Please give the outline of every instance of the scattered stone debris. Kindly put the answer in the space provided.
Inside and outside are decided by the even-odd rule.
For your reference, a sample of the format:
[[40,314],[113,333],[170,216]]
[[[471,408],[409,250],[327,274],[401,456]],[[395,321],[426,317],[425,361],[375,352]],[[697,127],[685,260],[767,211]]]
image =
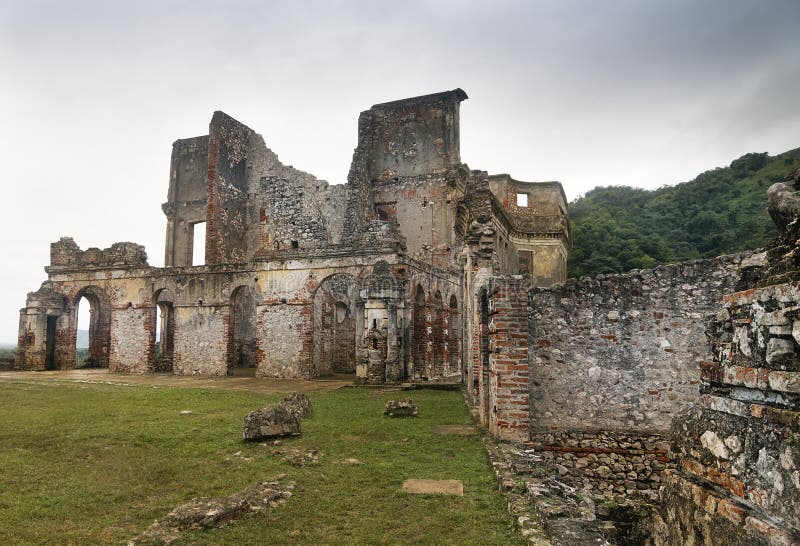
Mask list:
[[294,448],[281,448],[273,451],[273,455],[282,457],[283,460],[296,467],[301,467],[307,464],[317,464],[319,461],[320,453],[316,448],[312,448],[305,450]]
[[384,412],[383,414],[393,418],[402,417],[414,417],[418,416],[418,407],[412,398],[404,398],[399,400],[391,400],[387,401]]
[[280,436],[289,436],[301,434],[300,420],[291,410],[282,404],[278,404],[257,410],[249,413],[244,419],[243,434],[244,441],[259,441]]
[[475,427],[471,425],[436,425],[432,427],[433,434],[446,435],[469,436],[476,435],[477,431]]
[[461,481],[456,480],[408,479],[403,482],[402,489],[403,492],[413,494],[437,494],[463,496],[463,485]]
[[141,545],[167,545],[179,539],[183,533],[193,530],[204,530],[223,526],[246,513],[276,506],[290,497],[294,488],[294,481],[282,486],[281,481],[287,476],[281,475],[273,479],[254,485],[242,491],[226,497],[205,497],[195,498],[186,503],[175,508],[166,516],[156,521],[145,531],[128,542],[128,546]]
[[616,544],[645,544],[649,533],[648,522],[653,506],[643,498],[618,498],[614,500],[604,499],[602,503],[596,504],[590,489],[578,489],[570,476],[561,476],[555,464],[533,450],[515,444],[502,442],[489,438],[487,442],[487,449],[501,489],[509,493],[508,508],[521,532],[528,542],[539,546],[552,545],[556,546],[591,545],[605,546]]
[[[301,434],[300,419],[312,414],[312,405],[306,394],[295,392],[287,396],[279,403],[249,413],[244,419],[243,434],[244,441],[260,441],[276,437],[297,435]],[[277,445],[279,441],[275,440],[273,445]]]
[[242,451],[238,451],[229,457],[225,457],[225,461],[229,461],[233,458],[237,458],[245,462],[251,462],[255,459],[253,458],[244,456]]

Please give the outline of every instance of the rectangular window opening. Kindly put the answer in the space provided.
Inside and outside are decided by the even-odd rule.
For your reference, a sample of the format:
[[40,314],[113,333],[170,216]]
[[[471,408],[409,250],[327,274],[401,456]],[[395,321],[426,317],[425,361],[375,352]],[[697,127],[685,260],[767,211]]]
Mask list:
[[192,225],[192,265],[194,266],[205,265],[205,250],[206,228],[206,222],[199,222]]
[[520,207],[528,207],[528,194],[526,193],[517,193],[516,196],[517,206]]

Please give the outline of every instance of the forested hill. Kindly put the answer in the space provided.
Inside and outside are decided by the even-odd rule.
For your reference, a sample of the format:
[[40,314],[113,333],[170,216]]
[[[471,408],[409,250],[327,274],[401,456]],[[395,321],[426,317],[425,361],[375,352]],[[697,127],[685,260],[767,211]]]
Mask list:
[[569,205],[574,246],[570,255],[568,273],[570,277],[622,272],[639,268],[650,268],[660,264],[719,255],[760,247],[774,235],[774,227],[766,211],[766,190],[773,183],[782,179],[800,169],[800,148],[773,157],[765,153],[749,153],[735,160],[727,167],[706,171],[691,181],[654,190],[646,190],[623,186],[601,187],[592,190]]

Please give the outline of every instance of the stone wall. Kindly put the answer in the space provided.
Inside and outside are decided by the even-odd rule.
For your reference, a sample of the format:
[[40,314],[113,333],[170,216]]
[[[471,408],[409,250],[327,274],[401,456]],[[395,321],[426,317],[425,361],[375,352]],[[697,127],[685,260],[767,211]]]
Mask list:
[[794,282],[738,292],[728,296],[709,326],[715,358],[703,366],[701,394],[696,404],[673,421],[673,448],[679,460],[678,471],[670,476],[662,496],[662,505],[655,519],[655,538],[658,545],[700,542],[716,545],[800,544],[800,384],[800,316],[800,283]]
[[641,434],[627,434],[623,432],[600,432],[565,430],[548,432],[534,432],[526,446],[533,449],[546,460],[554,464],[559,474],[570,478],[573,483],[597,496],[610,497],[640,494],[654,499],[659,488],[664,482],[664,470],[676,467],[669,454],[669,435]]
[[57,242],[51,244],[50,257],[50,268],[54,270],[60,268],[82,268],[120,266],[147,266],[147,257],[144,246],[128,242],[119,242],[106,249],[90,248],[84,251],[69,237],[63,237]]
[[531,398],[530,417],[532,446],[546,454],[567,473],[602,495],[641,492],[653,494],[661,484],[664,468],[670,466],[668,451],[669,428],[672,418],[696,400],[701,366],[711,358],[704,329],[704,318],[716,309],[723,296],[735,288],[742,268],[756,267],[764,256],[747,254],[676,264],[624,274],[572,280],[557,288],[529,291],[531,364],[530,387]]
[[532,289],[529,293],[531,358],[531,422],[534,430],[543,431],[566,429],[647,433],[668,432],[672,417],[696,398],[696,387],[700,379],[700,363],[711,357],[704,331],[704,318],[716,309],[723,296],[735,288],[741,263],[750,264],[748,255],[734,255],[708,260],[688,262],[618,275],[609,275],[570,281],[555,289]]
[[192,266],[193,237],[195,224],[206,221],[207,203],[208,135],[197,137],[177,140],[173,145],[171,160],[168,196],[168,200],[161,207],[167,218],[165,254],[165,266]]
[[369,110],[362,113],[359,123],[369,127],[368,161],[367,166],[369,180],[388,179],[400,176],[414,176],[444,170],[460,163],[459,103],[468,97],[460,88],[455,90],[375,105]]

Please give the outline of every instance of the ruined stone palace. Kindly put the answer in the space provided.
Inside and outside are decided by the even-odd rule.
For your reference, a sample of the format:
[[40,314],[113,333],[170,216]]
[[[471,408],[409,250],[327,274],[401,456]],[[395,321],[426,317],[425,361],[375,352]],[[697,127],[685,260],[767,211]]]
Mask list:
[[[91,304],[90,363],[120,372],[224,375],[247,369],[264,378],[312,378],[350,372],[359,383],[462,381],[467,400],[492,435],[520,447],[515,463],[497,466],[509,470],[552,465],[564,509],[553,509],[552,483],[536,483],[542,472],[520,477],[516,498],[543,507],[532,520],[563,544],[604,543],[672,545],[800,545],[800,172],[770,188],[770,210],[780,235],[766,250],[566,281],[566,260],[571,241],[565,196],[559,182],[526,182],[467,168],[459,153],[459,107],[467,94],[457,90],[376,105],[359,116],[357,145],[346,185],[333,185],[281,163],[256,132],[219,111],[214,114],[207,135],[174,142],[168,193],[165,268],[150,267],[143,247],[129,242],[83,250],[69,237],[52,244],[48,278],[21,311],[16,368],[35,370],[75,367],[78,302],[84,297]],[[594,512],[584,497],[615,503],[636,500],[637,526]],[[193,264],[194,230],[205,222],[205,264]],[[579,492],[585,499],[562,500]]]
[[[456,90],[376,105],[359,115],[357,145],[346,185],[334,185],[280,162],[258,133],[222,112],[214,112],[207,135],[178,140],[173,144],[167,201],[161,206],[167,218],[165,268],[150,267],[143,246],[128,242],[83,250],[69,237],[52,244],[47,282],[29,296],[21,314],[16,367],[23,370],[75,368],[78,301],[85,297],[91,306],[89,361],[117,372],[227,375],[239,368],[252,368],[258,377],[313,378],[338,373],[355,373],[359,381],[371,383],[457,379],[470,370],[462,364],[472,348],[480,311],[474,304],[480,285],[493,274],[529,274],[537,286],[549,286],[564,281],[570,240],[564,191],[558,182],[528,182],[468,169],[459,152],[459,107],[468,95]],[[194,229],[205,222],[205,264],[192,264]]]

